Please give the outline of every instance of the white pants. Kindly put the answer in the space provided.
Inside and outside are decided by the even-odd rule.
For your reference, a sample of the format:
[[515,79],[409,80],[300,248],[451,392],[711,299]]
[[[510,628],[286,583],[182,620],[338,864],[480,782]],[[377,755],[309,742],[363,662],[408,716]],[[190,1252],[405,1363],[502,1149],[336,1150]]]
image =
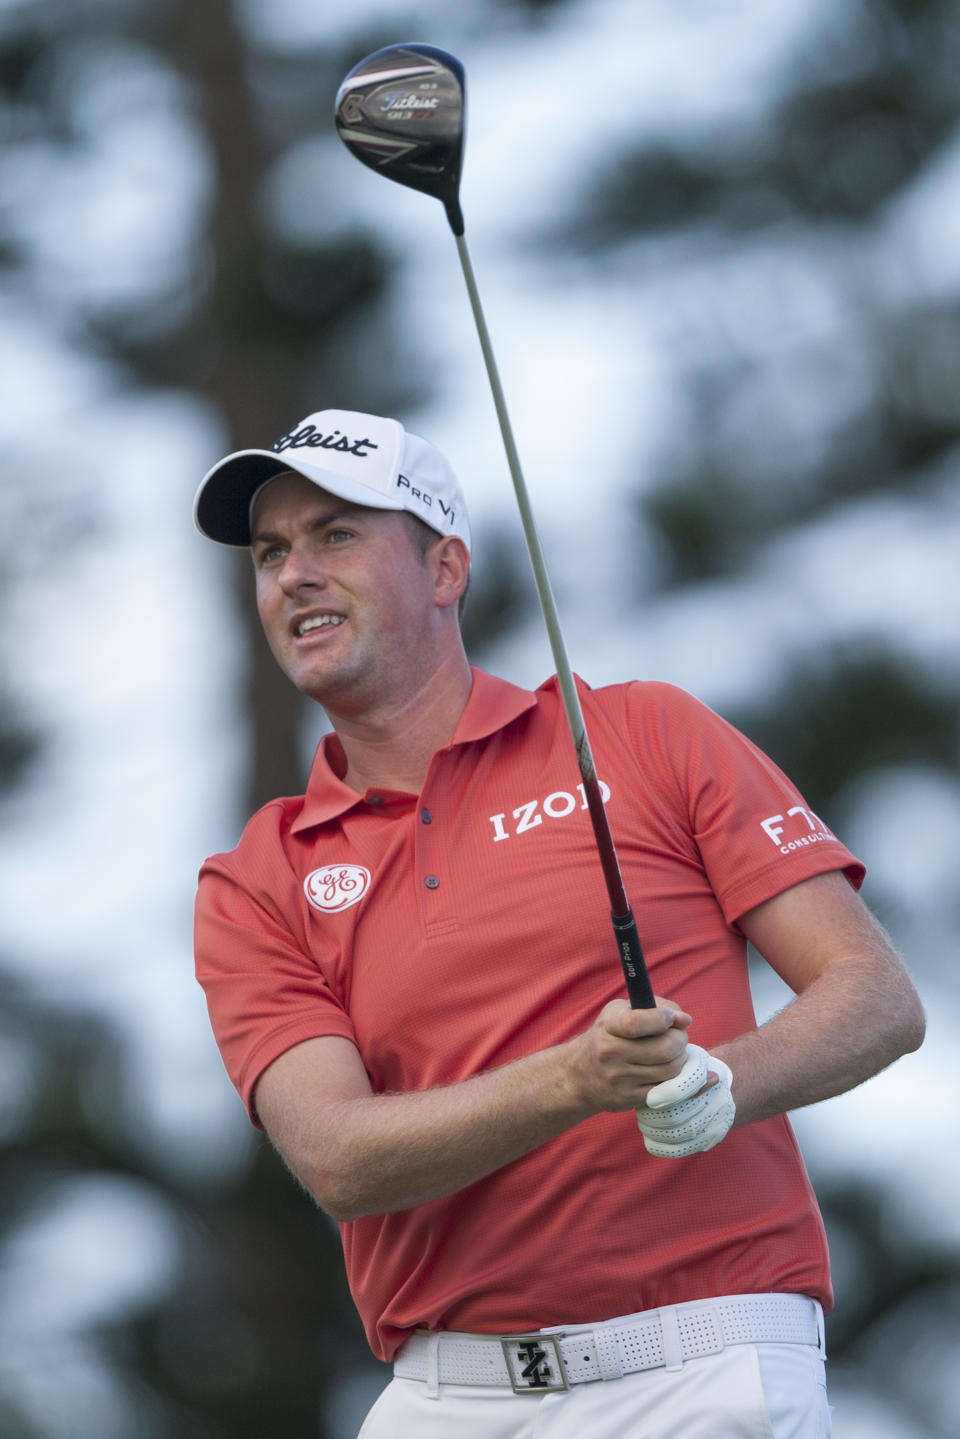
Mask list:
[[822,1357],[812,1346],[764,1343],[731,1345],[719,1354],[687,1361],[679,1370],[654,1369],[611,1380],[577,1384],[566,1391],[516,1395],[510,1390],[443,1384],[433,1398],[421,1381],[394,1378],[369,1412],[357,1439],[828,1439],[831,1431]]

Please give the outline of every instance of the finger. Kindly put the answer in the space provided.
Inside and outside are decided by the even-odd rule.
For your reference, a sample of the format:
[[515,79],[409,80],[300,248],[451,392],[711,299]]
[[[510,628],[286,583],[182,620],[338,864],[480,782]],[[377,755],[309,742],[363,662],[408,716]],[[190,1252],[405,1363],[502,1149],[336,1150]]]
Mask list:
[[657,1010],[670,1016],[671,1027],[680,1030],[687,1030],[692,1023],[692,1016],[674,1001],[660,996],[655,996]]
[[[637,1118],[648,1152],[658,1157],[683,1157],[711,1149],[724,1138],[735,1120],[736,1107],[728,1091],[715,1100],[702,1099],[689,1101],[671,1111],[677,1117],[677,1123],[670,1127],[670,1114],[663,1114],[638,1109]],[[692,1105],[695,1112],[685,1113]],[[676,1109],[684,1111],[681,1116]]]
[[697,1045],[688,1045],[686,1059],[682,1068],[677,1075],[652,1087],[646,1098],[647,1107],[656,1109],[674,1105],[689,1099],[708,1088],[708,1073],[706,1052]]
[[689,1019],[690,1018],[678,1003],[671,999],[658,995],[654,996],[656,1005],[660,1009],[672,1011],[677,1016],[683,1016]]
[[[705,1084],[692,1094],[681,1100],[674,1100],[649,1106],[655,1115],[667,1108],[672,1111],[678,1109],[686,1113],[694,1113],[698,1108],[696,1101],[705,1098],[720,1082],[719,1078],[714,1072],[709,1072]],[[643,1104],[648,1104],[649,1090],[648,1095]],[[651,1090],[660,1087],[651,1085]],[[670,1076],[670,1079],[678,1078],[679,1076]],[[670,1080],[661,1082],[666,1084]]]
[[600,1016],[601,1022],[608,1032],[620,1038],[637,1039],[661,1035],[672,1029],[684,1032],[692,1022],[691,1016],[674,1005],[658,1005],[656,1009],[642,1010],[632,1010],[625,1003],[616,1007],[607,1006]]

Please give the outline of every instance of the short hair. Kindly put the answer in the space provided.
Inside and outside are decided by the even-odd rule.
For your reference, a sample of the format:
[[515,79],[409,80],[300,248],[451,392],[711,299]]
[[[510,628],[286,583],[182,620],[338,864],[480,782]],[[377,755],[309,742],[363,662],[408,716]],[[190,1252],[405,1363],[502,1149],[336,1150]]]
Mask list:
[[[401,514],[405,523],[413,545],[420,558],[424,559],[428,551],[442,536],[417,516],[404,510]],[[470,578],[468,571],[467,584],[458,601],[458,619],[462,620],[469,588]]]

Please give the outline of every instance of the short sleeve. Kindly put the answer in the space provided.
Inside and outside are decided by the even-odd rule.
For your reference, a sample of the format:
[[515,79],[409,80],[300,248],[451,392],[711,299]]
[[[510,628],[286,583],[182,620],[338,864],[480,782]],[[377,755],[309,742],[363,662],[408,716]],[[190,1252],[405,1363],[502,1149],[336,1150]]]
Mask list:
[[284,1051],[305,1040],[325,1035],[338,1035],[356,1042],[353,1025],[316,961],[294,937],[270,894],[258,891],[256,879],[245,882],[236,872],[236,852],[208,860],[201,869],[195,908],[195,958],[197,978],[204,991],[214,1034],[226,1069],[247,1108],[254,1125],[260,1126],[251,1100],[259,1075]]
[[794,784],[772,760],[738,730],[684,690],[660,683],[639,683],[632,686],[631,704],[639,732],[635,743],[656,755],[661,782],[664,774],[671,776],[673,792],[669,799],[682,807],[703,865],[728,925],[757,904],[818,873],[841,869],[855,888],[861,885],[866,868],[838,839],[823,819],[812,810]]

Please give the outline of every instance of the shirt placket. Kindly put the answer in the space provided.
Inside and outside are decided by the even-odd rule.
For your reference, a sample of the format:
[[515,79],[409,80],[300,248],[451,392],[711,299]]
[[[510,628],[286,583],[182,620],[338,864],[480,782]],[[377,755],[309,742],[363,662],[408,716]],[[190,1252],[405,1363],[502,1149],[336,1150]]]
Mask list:
[[452,811],[449,802],[440,806],[433,800],[438,788],[428,782],[421,796],[416,816],[414,848],[414,874],[424,934],[430,937],[449,933],[460,928],[449,855],[450,851],[449,816]]

